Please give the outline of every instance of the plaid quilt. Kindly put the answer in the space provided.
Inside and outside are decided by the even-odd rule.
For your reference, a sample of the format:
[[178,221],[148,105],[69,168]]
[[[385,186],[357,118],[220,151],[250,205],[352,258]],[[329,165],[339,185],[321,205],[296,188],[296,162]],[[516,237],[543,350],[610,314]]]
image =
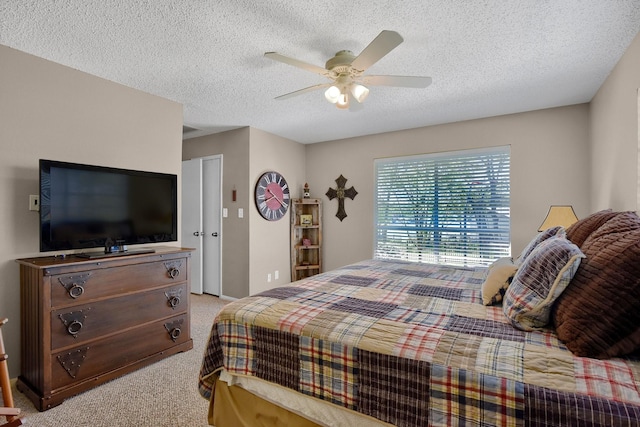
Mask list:
[[436,265],[368,260],[227,304],[215,319],[201,368],[199,390],[203,397],[211,399],[212,385],[221,369],[236,374],[257,377],[398,426],[640,426],[640,358],[622,358],[603,360],[576,357],[558,340],[552,330],[526,332],[515,329],[507,323],[500,307],[482,306],[480,288],[486,269],[456,268]]

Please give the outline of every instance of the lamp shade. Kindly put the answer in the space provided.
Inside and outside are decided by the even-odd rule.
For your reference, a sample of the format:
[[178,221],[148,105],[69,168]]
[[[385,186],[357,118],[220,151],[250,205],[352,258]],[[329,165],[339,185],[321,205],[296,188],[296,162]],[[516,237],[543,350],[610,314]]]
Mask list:
[[360,103],[361,103],[365,100],[369,93],[369,89],[368,88],[364,86],[359,84],[354,83],[350,85],[350,90],[354,98]]
[[561,226],[566,228],[578,221],[578,219],[571,205],[552,205],[549,210],[543,222],[537,231],[542,231],[557,226]]
[[340,89],[336,86],[330,86],[325,92],[325,98],[330,102],[334,104],[338,102],[341,93]]
[[338,98],[337,102],[335,103],[336,107],[341,109],[345,109],[349,108],[349,94],[344,91],[343,91]]

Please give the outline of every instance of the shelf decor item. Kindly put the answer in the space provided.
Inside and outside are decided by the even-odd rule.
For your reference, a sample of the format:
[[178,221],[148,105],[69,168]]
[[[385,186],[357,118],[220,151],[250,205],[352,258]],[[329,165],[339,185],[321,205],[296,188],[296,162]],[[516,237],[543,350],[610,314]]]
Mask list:
[[301,214],[300,217],[300,225],[305,226],[311,226],[313,223],[313,215],[309,214]]
[[291,204],[291,236],[290,240],[291,246],[291,280],[296,281],[322,272],[322,207],[320,199],[306,198],[292,199]]
[[308,183],[305,183],[303,190],[303,198],[310,198],[310,191]]
[[338,210],[335,216],[340,219],[341,223],[346,216],[347,216],[344,205],[344,201],[345,197],[349,197],[352,201],[358,193],[352,185],[349,189],[345,189],[347,179],[341,174],[335,181],[337,185],[336,189],[331,188],[325,193],[327,197],[331,200],[338,197]]

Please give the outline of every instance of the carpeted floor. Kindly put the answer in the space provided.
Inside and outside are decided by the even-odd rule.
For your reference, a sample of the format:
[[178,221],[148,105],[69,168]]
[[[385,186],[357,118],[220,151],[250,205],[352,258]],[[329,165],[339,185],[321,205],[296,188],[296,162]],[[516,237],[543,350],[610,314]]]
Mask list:
[[215,297],[207,295],[191,295],[191,330],[194,346],[192,350],[174,355],[154,364],[104,384],[66,400],[60,405],[44,412],[39,412],[25,396],[15,389],[15,380],[12,382],[15,406],[21,408],[23,425],[41,427],[75,427],[79,426],[146,427],[207,426],[208,402],[198,394],[197,380],[203,353],[213,320],[217,312],[226,302]]

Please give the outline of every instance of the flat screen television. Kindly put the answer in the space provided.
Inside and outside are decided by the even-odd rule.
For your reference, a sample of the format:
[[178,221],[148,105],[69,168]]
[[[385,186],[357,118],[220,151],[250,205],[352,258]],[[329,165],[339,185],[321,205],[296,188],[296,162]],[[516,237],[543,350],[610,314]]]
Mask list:
[[103,253],[126,254],[128,249],[127,245],[134,245],[177,241],[177,176],[172,174],[122,169],[41,159],[39,163],[40,182],[40,251],[44,252],[76,249],[105,248]]

